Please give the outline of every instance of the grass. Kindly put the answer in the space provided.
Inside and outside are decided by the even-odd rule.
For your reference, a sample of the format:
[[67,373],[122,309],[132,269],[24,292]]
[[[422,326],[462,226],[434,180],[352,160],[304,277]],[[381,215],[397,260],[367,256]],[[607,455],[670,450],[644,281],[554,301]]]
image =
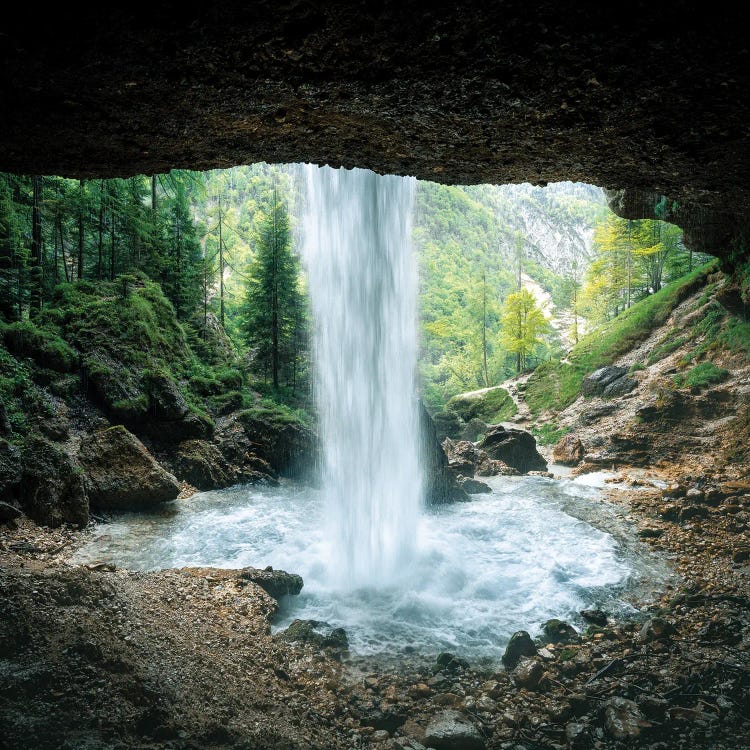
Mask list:
[[455,412],[466,422],[474,418],[479,419],[488,424],[496,424],[510,419],[517,413],[517,406],[507,391],[499,385],[482,393],[472,394],[460,394],[450,399],[446,405],[446,410]]
[[709,385],[721,382],[728,377],[729,371],[723,368],[719,368],[712,361],[706,361],[695,366],[685,373],[672,376],[676,386],[680,388],[684,387],[691,388],[703,388]]
[[529,378],[525,394],[526,402],[534,415],[547,410],[561,411],[575,401],[579,394],[583,378],[597,369],[610,364],[649,336],[654,329],[665,323],[676,306],[692,294],[704,284],[707,276],[716,270],[717,262],[712,261],[689,274],[667,285],[658,292],[636,303],[627,310],[585,336],[571,351],[566,362],[552,360],[539,366]]
[[570,432],[570,428],[566,427],[559,428],[555,423],[545,423],[538,427],[536,425],[532,426],[531,431],[539,444],[543,446],[554,445],[566,434]]
[[677,329],[672,329],[657,347],[652,350],[647,359],[647,364],[651,365],[661,360],[665,357],[684,345],[689,340],[687,335],[677,336]]

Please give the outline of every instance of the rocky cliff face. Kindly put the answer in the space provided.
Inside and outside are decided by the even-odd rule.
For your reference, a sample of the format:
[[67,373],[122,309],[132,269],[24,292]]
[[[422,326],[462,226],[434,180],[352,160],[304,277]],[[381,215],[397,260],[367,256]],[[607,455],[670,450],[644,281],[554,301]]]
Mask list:
[[[666,18],[658,3],[637,3],[624,8],[600,3],[478,2],[471,9],[439,3],[420,8],[399,2],[311,4],[297,0],[285,4],[231,0],[218,6],[173,3],[72,13],[64,6],[51,8],[39,19],[34,5],[22,6],[6,23],[0,57],[0,95],[5,103],[0,131],[0,168],[21,173],[55,173],[83,177],[161,172],[171,167],[210,168],[262,161],[342,164],[458,184],[581,181],[614,189],[635,188],[643,194],[665,194],[678,203],[685,224],[729,228],[734,237],[747,222],[750,198],[747,187],[749,105],[747,51],[743,14],[693,3]],[[728,247],[706,232],[699,248],[729,257]]]

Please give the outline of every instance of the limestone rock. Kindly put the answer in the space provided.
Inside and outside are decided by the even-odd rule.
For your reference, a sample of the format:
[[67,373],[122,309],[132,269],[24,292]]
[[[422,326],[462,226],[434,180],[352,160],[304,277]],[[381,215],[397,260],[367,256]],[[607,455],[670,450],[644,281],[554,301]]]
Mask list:
[[583,460],[584,454],[584,447],[579,438],[572,434],[567,434],[562,437],[555,446],[553,450],[553,460],[557,463],[569,466],[575,466]]
[[603,395],[606,388],[619,379],[625,377],[627,373],[627,369],[623,367],[611,366],[606,366],[598,369],[583,379],[581,389],[582,394],[587,397]]
[[542,629],[545,640],[549,643],[558,644],[565,644],[578,642],[579,638],[577,631],[571,625],[564,621],[557,619],[550,619],[542,625]]
[[0,496],[7,500],[17,495],[18,487],[21,480],[21,476],[22,458],[20,449],[6,440],[0,438]]
[[19,492],[19,496],[24,512],[40,525],[57,526],[63,523],[69,523],[83,527],[89,520],[89,501],[81,472],[71,457],[57,446],[41,437],[35,436],[26,441],[23,451],[23,466]]
[[90,434],[81,443],[79,459],[85,471],[87,488],[92,507],[106,511],[146,508],[175,499],[180,491],[177,480],[157,463],[142,443],[123,426],[116,426]]
[[296,619],[279,636],[287,642],[307,643],[319,648],[329,648],[335,650],[348,650],[348,639],[345,631],[341,628],[334,628],[327,623],[321,621]]
[[528,632],[524,631],[518,631],[512,635],[502,658],[502,661],[507,670],[512,670],[518,664],[522,657],[532,657],[537,654],[537,650]]
[[188,482],[199,490],[207,490],[226,487],[236,483],[236,477],[235,473],[215,444],[205,440],[189,440],[180,443],[174,463],[174,468],[178,477]]
[[486,746],[483,736],[472,722],[463,714],[455,710],[449,709],[433,716],[428,723],[425,732],[425,742],[427,746],[439,750],[483,750]]
[[467,477],[460,477],[458,480],[458,484],[463,490],[469,494],[486,494],[492,492],[492,488],[485,483],[475,479]]
[[275,570],[270,566],[262,570],[250,567],[244,568],[239,571],[240,579],[252,582],[260,587],[273,598],[277,600],[286,595],[298,595],[303,587],[303,580],[301,576],[288,573],[282,570]]
[[537,450],[535,438],[529,433],[523,430],[497,425],[489,428],[484,438],[478,445],[492,459],[499,460],[520,472],[524,473],[535,470],[542,471],[547,471],[547,463]]
[[419,408],[421,447],[420,448],[425,480],[425,496],[427,505],[469,500],[469,496],[458,484],[455,476],[449,468],[449,460],[442,446],[438,441],[437,432],[434,424],[424,405],[420,403]]
[[659,617],[655,617],[644,623],[639,633],[638,640],[641,643],[648,643],[659,640],[667,640],[677,632],[674,626],[667,621]]
[[625,740],[638,737],[643,729],[652,726],[645,718],[636,703],[628,699],[617,696],[608,700],[604,705],[604,717],[606,729],[613,738],[620,740]]
[[539,685],[544,673],[544,666],[536,659],[522,657],[510,675],[514,683],[517,687],[529,690],[535,690]]

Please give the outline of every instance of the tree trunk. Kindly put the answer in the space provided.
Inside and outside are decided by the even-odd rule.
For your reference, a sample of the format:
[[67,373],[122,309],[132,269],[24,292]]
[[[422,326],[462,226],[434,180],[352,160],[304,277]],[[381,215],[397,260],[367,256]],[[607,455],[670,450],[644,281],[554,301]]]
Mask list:
[[78,217],[78,252],[77,277],[79,280],[83,278],[84,249],[84,210],[85,192],[84,181],[79,179],[79,194]]
[[485,387],[489,387],[487,357],[486,322],[486,272],[483,270],[483,307],[482,330],[483,363],[484,377],[484,381]]
[[225,326],[225,306],[224,283],[224,256],[223,252],[222,215],[222,201],[221,194],[219,194],[219,271],[220,293],[220,322],[223,329]]
[[151,209],[155,214],[157,210],[157,186],[156,175],[151,175]]
[[66,282],[70,282],[70,271],[64,245],[64,241],[62,220],[58,217],[58,227],[61,253]]
[[273,226],[273,243],[272,284],[272,370],[273,386],[276,391],[279,386],[279,347],[278,324],[278,270],[277,266],[278,260],[278,248],[277,244],[278,240],[276,223],[277,219],[277,210],[276,191],[274,187]]
[[41,213],[42,187],[42,180],[41,176],[33,175],[32,180],[32,232],[31,259],[32,263],[31,276],[30,313],[33,317],[41,310],[42,304],[42,236]]
[[100,180],[100,201],[98,227],[98,250],[97,273],[97,278],[101,280],[103,272],[103,245],[104,223],[104,209],[105,205],[104,192],[104,181]]
[[110,231],[110,269],[109,274],[110,280],[114,280],[115,276],[116,239],[116,231],[114,205],[110,209],[110,218],[111,222]]

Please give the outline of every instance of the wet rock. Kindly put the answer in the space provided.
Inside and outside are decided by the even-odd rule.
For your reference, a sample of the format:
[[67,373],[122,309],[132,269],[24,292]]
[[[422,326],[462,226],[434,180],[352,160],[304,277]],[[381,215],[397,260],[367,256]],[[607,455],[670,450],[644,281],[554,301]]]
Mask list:
[[236,474],[215,444],[205,440],[188,440],[180,443],[174,462],[174,470],[178,476],[200,490],[207,490],[228,487],[236,482]]
[[92,507],[105,511],[147,508],[176,498],[181,490],[177,480],[160,466],[142,443],[124,427],[120,425],[90,434],[81,442],[79,458],[85,472],[86,485]]
[[513,670],[522,657],[534,657],[537,653],[537,649],[528,632],[524,631],[518,631],[512,635],[503,655],[502,661],[507,670]]
[[699,630],[697,634],[702,643],[720,643],[728,645],[735,645],[741,642],[743,637],[743,623],[738,619],[730,618],[712,620]]
[[475,416],[467,422],[465,427],[461,436],[463,440],[475,441],[486,432],[488,426],[485,422]]
[[483,439],[478,445],[480,449],[484,450],[491,459],[499,460],[522,473],[535,470],[542,471],[547,471],[547,464],[545,460],[537,450],[535,438],[529,433],[523,430],[497,425],[489,428]]
[[242,569],[239,573],[239,579],[252,582],[260,587],[273,598],[277,600],[286,595],[298,595],[303,587],[303,580],[301,576],[280,570],[275,570],[270,566],[262,570],[250,567]]
[[635,389],[638,385],[638,381],[633,378],[626,377],[622,377],[616,379],[604,387],[601,395],[605,398],[613,398],[626,395]]
[[682,523],[695,519],[704,519],[708,517],[709,513],[708,509],[703,506],[694,506],[690,505],[682,508],[679,512],[678,520]]
[[89,522],[89,501],[83,476],[79,467],[66,452],[43,438],[36,436],[26,441],[23,450],[23,468],[19,491],[19,497],[23,510],[28,516],[41,525],[57,526],[67,522],[82,527]]
[[644,623],[639,633],[638,638],[639,643],[645,644],[656,641],[667,640],[677,633],[676,629],[672,624],[660,617],[654,617]]
[[616,696],[608,700],[604,705],[604,720],[606,729],[611,736],[619,740],[626,740],[639,737],[643,729],[653,726],[643,715],[635,702],[622,697]]
[[23,515],[22,511],[7,502],[0,501],[0,522],[5,522],[15,520]]
[[575,643],[579,641],[579,637],[577,632],[571,625],[564,621],[557,619],[550,619],[542,625],[543,636],[548,643],[559,644]]
[[641,710],[647,718],[657,721],[662,721],[669,706],[669,702],[665,699],[654,695],[644,695],[639,698],[637,702]]
[[511,674],[511,678],[517,687],[531,690],[535,690],[539,685],[545,670],[543,666],[538,660],[524,657],[522,657],[518,664],[513,670]]
[[437,437],[441,443],[447,437],[453,439],[459,439],[466,427],[464,420],[456,413],[449,410],[435,413],[432,418],[436,431]]
[[459,486],[469,494],[482,494],[491,493],[492,491],[491,487],[485,483],[475,479],[467,477],[462,477],[458,479]]
[[341,628],[333,628],[330,624],[321,621],[296,619],[280,634],[280,638],[288,642],[307,643],[319,648],[329,648],[335,650],[348,650],[348,639],[345,631]]
[[428,723],[425,732],[425,742],[427,746],[439,750],[484,750],[486,746],[483,736],[472,722],[463,714],[454,710],[446,710],[432,717]]
[[571,722],[566,725],[565,732],[566,743],[569,750],[588,750],[591,746],[591,737],[587,725],[575,722]]
[[22,458],[21,451],[17,446],[13,445],[4,439],[0,439],[0,496],[6,499],[6,500],[16,496],[21,479]]
[[425,482],[425,498],[428,505],[442,504],[452,502],[469,500],[469,496],[457,483],[456,476],[449,467],[449,459],[443,447],[438,440],[436,428],[425,407],[420,401],[419,407],[420,423],[421,452]]
[[584,454],[584,448],[582,443],[579,438],[572,434],[567,434],[562,437],[555,446],[553,452],[553,460],[557,463],[570,466],[574,466],[578,464],[583,460]]
[[456,672],[468,668],[469,664],[465,659],[456,656],[449,652],[442,652],[436,657],[435,671]]

